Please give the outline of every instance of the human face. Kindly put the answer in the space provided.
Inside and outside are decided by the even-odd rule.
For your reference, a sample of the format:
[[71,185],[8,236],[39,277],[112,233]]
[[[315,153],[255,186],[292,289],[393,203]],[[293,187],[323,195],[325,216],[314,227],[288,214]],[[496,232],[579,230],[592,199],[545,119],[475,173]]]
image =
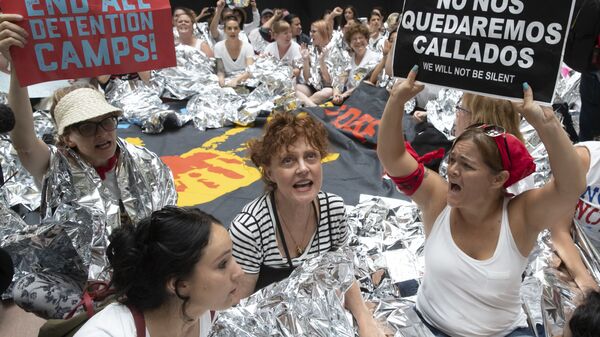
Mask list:
[[81,157],[93,166],[104,166],[110,158],[114,156],[117,147],[116,140],[116,121],[115,124],[115,129],[107,131],[105,127],[98,126],[94,135],[88,136],[82,135],[78,130],[76,126],[87,122],[98,123],[112,116],[112,114],[106,114],[69,127],[67,133],[65,133],[64,138],[67,146],[76,150]]
[[344,16],[347,22],[348,21],[354,19],[354,13],[351,8],[346,8],[344,11]]
[[371,29],[373,32],[377,30],[378,31],[381,27],[381,17],[377,15],[372,15],[369,20],[369,25]]
[[292,32],[290,28],[287,29],[279,33],[275,34],[275,39],[278,45],[284,46],[288,46],[291,44],[292,36]]
[[240,30],[238,22],[234,20],[228,20],[225,25],[225,34],[226,34],[228,38],[234,39],[238,39],[239,34]]
[[448,180],[449,184],[448,188],[447,201],[450,206],[455,207],[464,206],[475,200],[480,200],[490,193],[497,176],[485,163],[482,155],[472,140],[464,140],[455,144],[450,154],[448,161]]
[[277,155],[273,156],[269,167],[265,169],[268,179],[275,183],[277,187],[275,191],[278,198],[283,199],[288,203],[300,205],[308,204],[314,200],[321,188],[322,182],[322,170],[321,157],[319,151],[308,143],[306,138],[302,137],[289,147],[280,149]]
[[294,18],[291,23],[292,33],[292,35],[293,37],[300,36],[302,32],[301,20],[298,18]]
[[196,264],[190,278],[179,283],[180,291],[183,296],[189,297],[189,310],[190,314],[198,314],[210,310],[224,310],[238,303],[240,298],[238,291],[240,277],[244,273],[232,255],[232,242],[228,233],[223,226],[216,224],[212,224],[209,241],[200,259]]
[[176,9],[173,14],[173,26],[176,26],[178,17],[183,14],[185,14],[185,11],[182,9]]
[[180,34],[192,33],[192,21],[190,17],[186,14],[183,14],[178,17],[177,22],[177,29]]
[[310,36],[312,39],[314,45],[319,46],[324,46],[325,44],[325,40],[322,36],[322,35],[317,29],[314,25],[311,25]]
[[362,34],[357,32],[352,35],[351,40],[350,46],[354,52],[355,54],[362,55],[366,50],[366,49],[368,42],[367,38]]

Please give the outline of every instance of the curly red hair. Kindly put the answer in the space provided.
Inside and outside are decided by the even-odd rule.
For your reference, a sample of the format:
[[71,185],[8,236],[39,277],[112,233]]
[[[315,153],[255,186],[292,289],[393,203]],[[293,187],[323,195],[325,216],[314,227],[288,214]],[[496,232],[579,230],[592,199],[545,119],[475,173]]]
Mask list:
[[255,166],[260,169],[263,181],[265,181],[267,190],[273,191],[277,186],[265,176],[264,169],[270,166],[272,158],[277,155],[283,150],[288,148],[294,144],[298,139],[305,138],[308,144],[318,151],[322,159],[327,156],[328,141],[327,132],[323,124],[314,120],[308,113],[302,112],[295,114],[288,112],[276,113],[268,122],[265,126],[263,135],[259,138],[250,140],[247,144],[249,157]]

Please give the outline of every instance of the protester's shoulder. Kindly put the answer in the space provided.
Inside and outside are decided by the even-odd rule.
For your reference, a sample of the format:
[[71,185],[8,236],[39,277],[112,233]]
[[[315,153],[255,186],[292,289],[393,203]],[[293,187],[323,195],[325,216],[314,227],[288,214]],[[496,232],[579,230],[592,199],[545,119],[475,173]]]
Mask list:
[[120,145],[121,149],[126,151],[128,154],[141,159],[152,160],[159,159],[157,154],[142,146],[136,145],[129,142],[121,138],[118,138]]
[[112,303],[97,313],[91,318],[86,323],[73,337],[134,337],[134,335],[130,333],[133,327],[134,327],[132,314],[127,307],[119,303]]
[[344,201],[342,197],[333,193],[321,191],[319,191],[318,197],[321,202],[326,202],[330,204],[331,205],[339,206],[340,205],[344,206]]

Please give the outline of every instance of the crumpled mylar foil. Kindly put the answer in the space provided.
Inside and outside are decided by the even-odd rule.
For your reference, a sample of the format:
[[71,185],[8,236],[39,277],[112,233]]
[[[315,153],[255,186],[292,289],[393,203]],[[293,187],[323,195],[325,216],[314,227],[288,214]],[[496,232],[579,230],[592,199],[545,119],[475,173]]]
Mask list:
[[[73,277],[75,281],[83,285],[86,280],[86,271],[69,235],[67,227],[55,223],[36,226],[28,226],[15,214],[5,214],[6,209],[0,205],[1,224],[9,226],[11,230],[0,231],[0,247],[4,249],[9,253],[14,264],[15,273],[12,280],[15,281],[30,273],[42,272],[48,270],[48,266],[51,266],[52,271]],[[12,285],[2,295],[2,300],[12,298]],[[8,218],[8,223],[4,222]]]
[[232,124],[247,125],[253,122],[261,111],[269,113],[273,110],[292,110],[297,106],[291,79],[292,75],[292,68],[284,64],[274,57],[270,56],[256,58],[256,62],[247,69],[252,73],[252,78],[247,81],[247,85],[257,87],[248,94],[242,94],[231,88],[222,88],[215,83],[203,86],[200,93],[188,101],[187,108],[197,128],[201,130],[208,128],[217,128]]
[[316,258],[305,261],[302,265],[293,271],[289,278],[269,286],[242,301],[239,306],[234,307],[219,313],[212,327],[211,337],[279,337],[308,336],[355,337],[355,332],[352,323],[346,314],[343,303],[343,296],[353,283],[354,279],[353,253],[349,250],[324,253]]
[[[549,231],[545,231],[540,234],[537,244],[529,258],[530,261],[525,273],[525,277],[521,289],[521,296],[523,300],[525,310],[532,324],[543,324],[547,337],[554,337],[562,336],[564,327],[580,299],[581,293],[573,279],[565,270],[557,269],[556,257],[552,245]],[[600,284],[600,256],[584,232],[580,230],[577,224],[573,228],[573,235],[574,241],[586,266],[596,281]]]
[[462,96],[463,92],[455,89],[443,88],[439,92],[436,100],[431,100],[427,103],[425,108],[427,111],[427,120],[431,123],[450,140],[454,137],[453,133],[453,129],[456,112],[455,113],[455,108]]
[[211,48],[212,50],[214,47],[214,41],[211,36],[210,31],[209,23],[207,22],[197,22],[194,26],[194,35],[208,44]]
[[[21,227],[6,228],[2,244],[11,244],[16,253],[36,260],[23,259],[16,268],[18,273],[43,270],[53,272],[64,273],[66,268],[74,274],[66,274],[75,279],[109,280],[110,276],[105,255],[109,236],[113,229],[119,227],[124,219],[120,215],[120,201],[103,185],[96,171],[71,150],[60,150],[51,145],[51,157],[49,167],[42,186],[42,203],[40,209],[42,220],[41,225],[31,226],[24,234]],[[121,192],[120,199],[128,220],[135,224],[155,210],[167,205],[176,205],[177,197],[171,172],[161,160],[147,150],[117,139],[120,155],[116,170],[117,174],[117,182]],[[75,257],[69,257],[69,265],[40,256],[71,256],[64,252],[75,250]]]
[[413,299],[414,293],[401,293],[407,289],[402,284],[408,282],[418,285],[423,275],[424,269],[423,251],[425,239],[422,225],[416,205],[406,200],[399,206],[393,208],[381,199],[375,198],[369,201],[362,202],[347,212],[347,222],[354,235],[350,245],[356,251],[355,276],[360,283],[365,300],[375,305],[374,316],[385,326],[386,333],[397,336],[433,336],[425,325],[420,320],[413,309],[414,303]]
[[556,89],[555,93],[554,102],[562,102],[567,103],[570,107],[575,105],[578,106],[580,105],[581,101],[579,90],[581,79],[581,74],[571,69],[567,74],[561,74],[558,79],[556,85]]
[[[8,135],[4,135],[0,137],[0,162],[5,180],[5,185],[0,190],[0,203],[13,207],[20,205],[27,211],[35,211],[40,205],[40,191],[32,176],[22,166],[16,152],[13,147]],[[33,112],[34,128],[37,137],[50,141],[54,138],[56,131],[54,124],[49,113],[42,111]]]
[[[315,89],[320,90],[327,85],[331,85],[335,88],[343,88],[344,83],[340,81],[347,65],[350,61],[347,51],[339,47],[339,40],[344,38],[341,34],[334,34],[327,46],[320,52],[315,45],[311,45],[309,49],[310,67],[309,71],[310,75],[309,79],[305,79],[305,81],[308,85],[312,85]],[[325,64],[333,83],[324,83],[321,75],[319,58],[320,59],[322,53],[325,53]]]
[[117,79],[110,84],[110,90],[107,91],[107,99],[109,103],[123,110],[123,116],[127,121],[140,127],[144,133],[149,133],[153,134],[162,132],[164,129],[165,121],[169,118],[175,122],[172,125],[182,126],[190,120],[189,116],[180,113],[170,109],[168,105],[164,104],[158,95],[156,89],[141,83],[133,88],[128,81],[124,81]]

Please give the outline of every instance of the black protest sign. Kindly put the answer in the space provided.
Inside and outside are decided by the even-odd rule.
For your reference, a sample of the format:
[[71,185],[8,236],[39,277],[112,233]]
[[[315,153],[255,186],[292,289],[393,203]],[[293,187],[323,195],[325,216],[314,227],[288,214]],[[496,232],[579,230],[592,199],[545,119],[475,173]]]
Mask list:
[[522,98],[522,82],[528,82],[534,90],[535,100],[547,103],[552,101],[574,1],[515,0],[405,0],[402,18],[398,31],[394,53],[394,76],[405,77],[414,65],[419,65],[418,81],[479,93],[510,98]]

